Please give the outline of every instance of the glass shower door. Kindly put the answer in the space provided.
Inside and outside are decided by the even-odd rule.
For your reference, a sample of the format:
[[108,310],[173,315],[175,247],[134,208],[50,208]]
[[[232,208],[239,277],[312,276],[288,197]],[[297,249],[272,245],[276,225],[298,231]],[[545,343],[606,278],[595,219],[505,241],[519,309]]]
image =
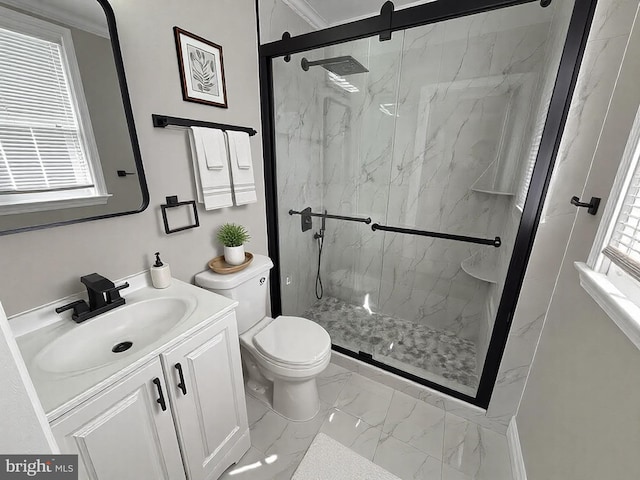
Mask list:
[[475,396],[499,305],[530,178],[546,116],[566,30],[570,5],[564,4],[544,9],[534,2],[416,28],[405,31],[399,85],[399,95],[386,224],[416,230],[471,238],[436,238],[389,232],[384,233],[379,311],[387,323],[383,330],[394,333],[374,353],[375,360],[471,396]]
[[274,93],[276,105],[276,153],[278,160],[278,174],[282,301],[283,314],[304,316],[318,322],[330,333],[334,345],[352,351],[373,354],[378,323],[375,314],[378,307],[382,260],[381,254],[384,238],[371,230],[370,223],[342,219],[311,217],[311,229],[302,233],[301,214],[290,215],[289,210],[298,212],[310,207],[312,213],[351,217],[357,220],[382,218],[386,213],[389,190],[390,161],[395,133],[395,115],[387,110],[396,104],[402,35],[387,42],[362,40],[292,55],[289,64],[280,59],[274,62]]
[[278,58],[273,61],[282,314],[308,317],[327,329],[337,350],[347,351],[423,383],[434,383],[472,398],[476,395],[494,325],[555,81],[573,2],[555,2],[547,9],[533,2],[396,32],[388,42],[372,37],[292,55],[290,63]]

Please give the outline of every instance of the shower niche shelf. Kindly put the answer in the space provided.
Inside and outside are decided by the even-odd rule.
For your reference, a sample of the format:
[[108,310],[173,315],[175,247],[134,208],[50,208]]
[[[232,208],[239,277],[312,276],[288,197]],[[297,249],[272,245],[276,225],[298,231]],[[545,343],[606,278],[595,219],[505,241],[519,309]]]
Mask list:
[[497,177],[497,163],[499,162],[493,161],[475,182],[471,185],[470,190],[476,192],[502,196],[514,196],[514,193],[510,191],[512,189],[505,187],[507,186],[500,185],[501,181]]
[[497,255],[495,251],[490,251],[487,253],[483,253],[478,251],[473,254],[461,262],[461,267],[464,272],[473,277],[482,281],[493,284],[497,284]]

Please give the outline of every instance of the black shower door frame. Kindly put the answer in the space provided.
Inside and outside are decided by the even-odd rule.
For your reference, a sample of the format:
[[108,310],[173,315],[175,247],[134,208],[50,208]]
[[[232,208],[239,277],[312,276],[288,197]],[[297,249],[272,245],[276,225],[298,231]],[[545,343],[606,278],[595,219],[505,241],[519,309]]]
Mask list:
[[[475,397],[467,395],[375,360],[368,354],[351,351],[333,344],[334,350],[453,397],[485,409],[489,404],[508,337],[542,211],[576,83],[597,0],[575,0],[574,7],[538,152],[520,222],[484,365]],[[275,139],[275,114],[272,60],[293,54],[373,36],[380,36],[380,41],[391,39],[392,32],[540,0],[458,0],[454,2],[441,0],[396,11],[391,2],[386,2],[377,16],[293,37],[285,31],[281,40],[259,46],[260,95],[261,100],[268,243],[269,254],[275,265],[270,274],[270,286],[271,312],[274,317],[282,313],[280,273],[280,259],[278,226]],[[542,0],[540,4],[550,4],[551,0]]]

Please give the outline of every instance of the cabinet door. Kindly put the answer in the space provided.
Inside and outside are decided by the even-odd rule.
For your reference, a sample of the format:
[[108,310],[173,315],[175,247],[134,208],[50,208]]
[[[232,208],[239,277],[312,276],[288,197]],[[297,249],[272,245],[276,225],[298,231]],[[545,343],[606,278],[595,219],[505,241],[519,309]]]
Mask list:
[[250,443],[240,357],[239,342],[234,314],[232,313],[202,330],[161,356],[164,367],[187,475],[190,480],[217,479],[227,467],[238,460],[250,448]]
[[[62,453],[79,454],[79,479],[118,480],[164,479],[171,480],[186,479],[181,458],[160,361],[157,359],[134,372],[125,379],[53,422],[51,426]],[[157,401],[159,396],[160,387],[166,403],[165,412]],[[153,383],[153,379],[159,379],[160,386]]]

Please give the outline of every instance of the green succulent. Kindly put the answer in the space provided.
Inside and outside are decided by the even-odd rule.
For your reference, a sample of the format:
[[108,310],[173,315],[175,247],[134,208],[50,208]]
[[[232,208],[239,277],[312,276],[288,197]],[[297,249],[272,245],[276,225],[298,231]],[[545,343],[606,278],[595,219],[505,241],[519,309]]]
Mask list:
[[217,234],[217,239],[226,247],[236,247],[241,246],[251,238],[246,229],[242,226],[231,223],[228,223],[221,226]]

